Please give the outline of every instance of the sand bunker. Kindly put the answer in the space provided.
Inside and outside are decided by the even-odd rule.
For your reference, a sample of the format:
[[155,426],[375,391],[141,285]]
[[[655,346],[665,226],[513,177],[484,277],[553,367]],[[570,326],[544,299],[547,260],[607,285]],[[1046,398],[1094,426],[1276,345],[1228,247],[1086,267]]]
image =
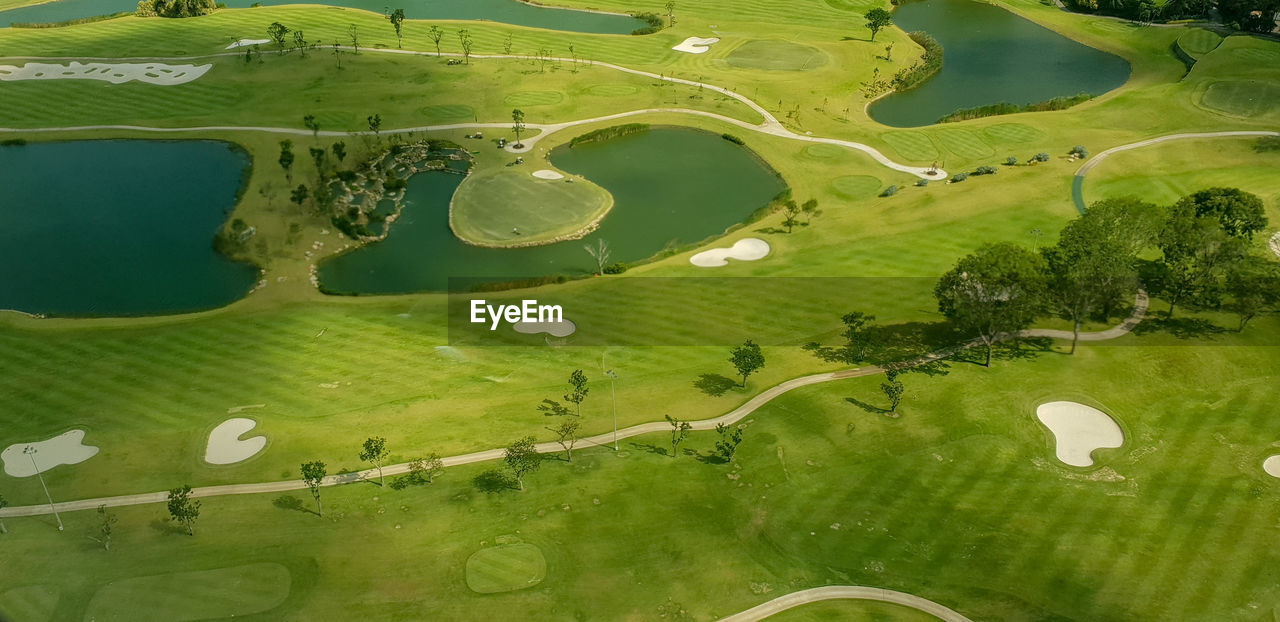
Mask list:
[[672,50],[694,54],[701,54],[707,52],[710,46],[720,41],[720,38],[710,38],[690,37],[678,45],[673,47]]
[[1122,430],[1110,416],[1090,406],[1068,401],[1056,401],[1040,405],[1036,412],[1037,417],[1051,432],[1056,442],[1056,456],[1062,462],[1073,466],[1086,467],[1094,464],[1091,454],[1094,450],[1102,448],[1117,448],[1123,445],[1124,438]]
[[266,44],[272,41],[269,39],[241,39],[229,45],[224,49],[231,49],[256,45]]
[[1274,477],[1280,478],[1280,455],[1274,455],[1265,459],[1262,466],[1266,473]]
[[[0,453],[0,458],[4,463],[4,473],[14,477],[28,477],[40,472],[46,472],[59,465],[80,463],[99,453],[99,447],[83,445],[82,441],[85,435],[84,430],[73,430],[47,440],[29,443],[12,444]],[[34,466],[30,456],[24,454],[24,449],[29,446],[34,447],[36,451]]]
[[565,320],[557,322],[517,322],[511,325],[516,332],[527,334],[532,334],[545,333],[555,337],[566,337],[573,334],[576,330],[576,324],[569,320]]
[[118,84],[136,80],[155,85],[175,85],[190,82],[201,77],[211,68],[211,64],[199,65],[169,65],[158,63],[87,63],[72,62],[67,65],[39,63],[28,63],[22,66],[0,65],[0,81],[67,79],[84,79],[99,80]]
[[735,259],[743,261],[753,261],[758,260],[768,255],[770,251],[770,247],[768,243],[762,240],[754,238],[744,238],[729,248],[719,248],[701,252],[690,257],[690,261],[693,265],[701,267],[718,267],[728,265],[728,259]]
[[1268,244],[1273,253],[1280,257],[1280,231],[1278,231],[1270,238]]
[[532,173],[533,176],[540,179],[549,180],[559,180],[564,178],[564,175],[556,171],[547,169],[543,169]]
[[260,452],[265,446],[267,441],[266,437],[261,435],[242,440],[239,438],[256,426],[256,421],[246,418],[231,418],[220,424],[211,431],[206,448],[205,461],[211,464],[231,464],[245,460]]

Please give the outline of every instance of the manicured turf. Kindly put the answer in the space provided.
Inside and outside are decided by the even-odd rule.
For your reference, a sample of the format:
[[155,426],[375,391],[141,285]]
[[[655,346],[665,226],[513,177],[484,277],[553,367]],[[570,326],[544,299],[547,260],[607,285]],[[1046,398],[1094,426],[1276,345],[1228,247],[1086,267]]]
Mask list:
[[546,560],[541,550],[535,545],[523,543],[500,545],[482,549],[467,559],[465,571],[467,586],[473,591],[484,594],[507,592],[529,588],[538,584],[547,576]]
[[875,196],[882,186],[881,180],[876,177],[861,175],[838,177],[832,180],[831,184],[834,192],[847,199],[854,200],[865,199]]
[[1044,137],[1042,132],[1025,124],[1015,123],[1002,123],[988,127],[983,130],[984,135],[996,142],[1009,143],[1027,143],[1036,141]]
[[288,596],[291,583],[289,569],[277,563],[258,563],[240,566],[121,579],[107,584],[98,590],[89,603],[85,615],[87,619],[101,622],[137,620],[140,615],[176,622],[245,616],[270,610],[284,602]]
[[1200,101],[1203,106],[1217,112],[1244,117],[1273,117],[1280,114],[1280,85],[1259,81],[1220,81],[1209,84]]
[[920,132],[893,131],[882,134],[882,139],[887,143],[904,159],[914,161],[927,161],[938,157],[939,153],[936,147],[927,134]]
[[806,605],[786,611],[768,618],[769,622],[937,622],[937,617],[910,608],[892,604],[869,601],[826,601]]
[[804,71],[818,68],[827,63],[827,57],[818,49],[789,41],[775,40],[758,40],[748,42],[734,49],[727,57],[728,64],[738,68],[772,71]]
[[0,594],[0,613],[14,620],[20,620],[32,622],[47,622],[52,619],[58,600],[58,593],[55,588],[44,585],[29,585],[10,589]]
[[1201,28],[1196,28],[1185,31],[1177,40],[1177,45],[1191,57],[1197,59],[1215,49],[1222,42],[1222,37],[1212,31]]
[[939,129],[935,134],[945,149],[962,158],[971,159],[990,157],[995,153],[993,148],[989,145],[977,134],[970,130],[964,129]]
[[[563,100],[563,94],[557,91],[519,91],[511,93],[504,98],[503,102],[507,105],[520,107],[543,106],[556,104]],[[595,94],[588,86],[588,92]]]
[[451,204],[450,225],[460,238],[473,244],[505,246],[540,243],[579,233],[604,216],[613,205],[613,198],[607,191],[590,181],[568,177],[558,180],[544,180],[531,176],[540,164],[530,162],[515,166],[495,166],[472,174],[458,189]]

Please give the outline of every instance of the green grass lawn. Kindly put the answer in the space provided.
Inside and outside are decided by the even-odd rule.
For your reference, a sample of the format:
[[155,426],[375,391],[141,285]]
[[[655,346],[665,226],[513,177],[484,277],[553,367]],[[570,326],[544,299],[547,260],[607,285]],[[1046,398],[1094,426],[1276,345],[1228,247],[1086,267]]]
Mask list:
[[532,161],[518,166],[497,165],[498,158],[488,158],[491,165],[472,173],[457,190],[451,204],[449,224],[456,235],[469,243],[488,246],[530,245],[549,242],[586,233],[613,207],[613,198],[607,191],[588,180],[567,176],[558,180],[539,179],[531,175],[543,165]]
[[1185,52],[1194,59],[1198,59],[1215,49],[1221,42],[1223,38],[1215,32],[1201,28],[1189,29],[1177,39],[1177,45]]

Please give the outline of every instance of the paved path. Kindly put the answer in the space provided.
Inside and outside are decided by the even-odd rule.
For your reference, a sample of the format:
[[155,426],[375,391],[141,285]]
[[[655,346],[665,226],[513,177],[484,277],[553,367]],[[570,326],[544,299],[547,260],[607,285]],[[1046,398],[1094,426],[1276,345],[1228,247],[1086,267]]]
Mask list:
[[[939,180],[947,178],[946,171],[898,164],[873,147],[859,142],[798,134],[788,129],[767,110],[749,98],[724,87],[630,68],[610,63],[550,56],[549,61],[599,67],[668,82],[707,89],[743,103],[764,118],[758,125],[714,113],[680,108],[651,108],[554,124],[527,124],[527,128],[541,130],[539,134],[522,140],[522,149],[517,149],[510,143],[506,149],[513,153],[526,153],[542,138],[571,127],[653,113],[668,113],[687,114],[711,118],[749,130],[788,139],[835,145],[863,152],[884,166],[924,179]],[[310,130],[294,128],[243,126],[210,126],[171,128],[125,125],[89,125],[85,126],[34,128],[0,128],[0,133],[102,130],[123,130],[153,132],[196,132],[219,131],[262,132],[305,136],[313,134]],[[52,57],[0,57],[0,60],[108,60],[123,62],[144,60],[191,61],[218,57],[241,56],[241,52],[221,52],[207,55],[176,57],[92,58]],[[465,129],[509,129],[509,123],[464,123],[392,129],[381,132],[387,134]],[[362,52],[419,56],[461,57],[461,54],[402,50],[363,48]],[[471,55],[471,59],[503,59],[538,60],[534,57],[520,55]],[[314,134],[333,137],[350,135],[349,132],[323,130]],[[339,49],[352,50],[351,46],[339,46]]]
[[[881,374],[884,370],[876,365],[805,376],[788,380],[765,390],[733,410],[719,417],[689,422],[694,430],[713,430],[720,424],[730,425],[742,420],[775,398],[796,388],[832,381]],[[241,494],[266,494],[306,489],[306,484],[300,480],[281,481],[200,487],[193,489],[192,496],[197,498]],[[55,505],[59,512],[96,509],[100,505],[115,507],[166,502],[167,491],[60,502]],[[1080,333],[1081,341],[1098,341],[1115,338],[1127,333],[1145,317],[1148,299],[1145,291],[1139,291],[1133,314],[1121,324],[1105,331]],[[444,466],[449,467],[498,460],[503,457],[504,447],[442,458]],[[671,429],[668,423],[661,421],[630,426],[616,431],[616,439],[620,440],[651,433],[665,432]],[[377,479],[379,475],[375,468],[356,472],[327,476],[321,486],[332,486]],[[51,514],[49,504],[10,507],[0,509],[0,518]],[[609,446],[614,443],[615,433],[608,433],[578,439],[578,446]],[[1019,333],[1024,337],[1046,337],[1071,339],[1071,332],[1045,329],[1032,329]],[[384,475],[398,475],[409,472],[409,463],[383,466]],[[539,453],[557,453],[564,449],[554,441],[535,445]],[[957,349],[953,348],[923,356],[917,364],[945,358]]]
[[1073,181],[1073,199],[1078,210],[1082,213],[1087,209],[1083,195],[1083,180],[1091,170],[1111,156],[1121,152],[1145,147],[1165,142],[1181,140],[1214,138],[1280,136],[1280,132],[1272,131],[1220,131],[1203,133],[1182,133],[1163,136],[1136,142],[1111,148],[1099,153],[1086,161],[1076,172]]
[[969,618],[949,608],[937,603],[911,594],[880,588],[860,586],[826,586],[799,591],[779,597],[745,611],[723,618],[719,622],[756,622],[790,609],[812,603],[829,600],[868,600],[895,604],[918,610],[930,614],[946,622],[973,622]]

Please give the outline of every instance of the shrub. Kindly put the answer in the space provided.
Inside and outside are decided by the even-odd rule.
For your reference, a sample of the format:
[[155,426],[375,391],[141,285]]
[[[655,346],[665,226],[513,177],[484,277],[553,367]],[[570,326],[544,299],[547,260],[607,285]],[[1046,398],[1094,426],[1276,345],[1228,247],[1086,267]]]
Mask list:
[[891,185],[884,190],[881,195],[883,197],[890,197],[895,195],[898,191],[898,185]]
[[1042,152],[1035,155],[1032,159],[1037,162],[1048,162],[1050,159],[1050,154]]
[[647,124],[642,124],[634,123],[610,127],[592,131],[574,138],[570,140],[569,145],[571,147],[586,143],[648,131],[651,127]]
[[1088,152],[1085,147],[1080,145],[1076,145],[1071,149],[1070,154],[1077,157],[1081,158],[1085,158],[1088,156]]
[[13,139],[8,139],[0,140],[0,146],[23,146],[27,144],[27,140],[20,138]]
[[977,107],[958,110],[941,118],[936,122],[941,123],[961,121],[991,116],[1028,112],[1035,112],[1063,110],[1092,99],[1093,95],[1082,93],[1077,95],[1056,97],[1049,100],[1019,106],[1008,102],[1003,102]]
[[744,141],[740,138],[731,134],[725,133],[720,136],[725,140],[738,145],[745,145]]
[[[1267,136],[1258,139],[1254,146],[1254,151],[1260,153],[1278,151],[1280,151],[1280,136]],[[1,142],[0,142],[0,144],[6,144]]]
[[632,31],[631,35],[645,35],[655,33],[663,29],[664,25],[663,19],[658,14],[650,12],[645,12],[641,13],[632,13],[632,17],[638,19],[647,23],[647,26],[636,29]]
[[627,269],[626,265],[622,263],[618,262],[619,263],[614,263],[604,267],[603,273],[612,275],[615,274],[620,274],[624,273]]
[[962,172],[958,173],[952,177],[952,182],[957,183],[965,181],[969,177],[969,173]]
[[928,185],[930,180],[922,178],[921,179],[917,180],[915,184],[918,187],[924,187]]
[[1010,156],[1006,158],[1005,164],[1009,166],[1013,166],[1017,165],[1019,161],[1016,156]]
[[975,169],[972,175],[990,175],[995,174],[999,171],[995,167],[989,166],[980,166]]
[[943,61],[943,48],[933,37],[923,32],[908,32],[908,36],[925,50],[921,61],[899,71],[891,81],[896,91],[907,90],[924,81],[941,69]]

